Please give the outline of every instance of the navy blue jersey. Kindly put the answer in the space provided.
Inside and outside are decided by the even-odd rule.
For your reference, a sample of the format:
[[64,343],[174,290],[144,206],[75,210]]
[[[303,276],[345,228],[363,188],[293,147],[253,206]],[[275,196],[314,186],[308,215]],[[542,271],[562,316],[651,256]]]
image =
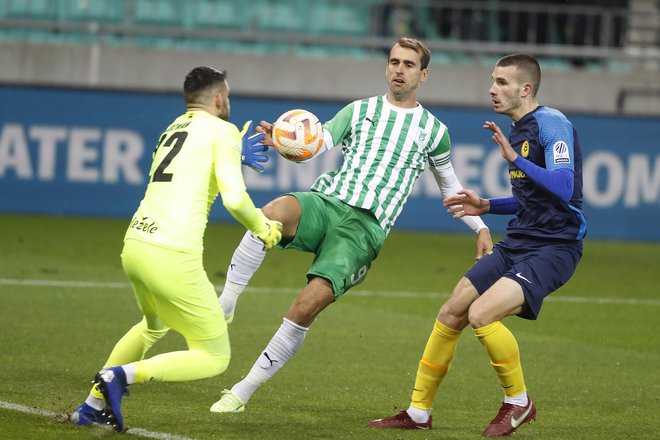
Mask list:
[[586,235],[586,220],[581,210],[582,204],[582,156],[577,133],[570,121],[558,110],[542,106],[522,117],[519,121],[513,123],[509,136],[509,141],[513,149],[521,156],[539,167],[549,170],[569,169],[574,172],[573,194],[567,203],[534,181],[514,165],[509,163],[509,174],[512,187],[512,193],[520,207],[514,218],[508,223],[508,234],[520,234],[529,236],[573,240],[580,240]]

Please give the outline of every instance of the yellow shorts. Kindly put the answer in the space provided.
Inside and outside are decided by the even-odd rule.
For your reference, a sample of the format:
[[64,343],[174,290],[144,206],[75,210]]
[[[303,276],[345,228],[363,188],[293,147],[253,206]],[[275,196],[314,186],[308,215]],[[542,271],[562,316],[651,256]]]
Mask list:
[[195,255],[167,249],[132,239],[126,239],[121,256],[123,268],[132,285],[138,305],[146,318],[149,329],[160,330],[171,328],[182,334],[187,340],[206,341],[222,337],[227,340],[228,351],[227,327],[215,290],[204,269],[202,255]]

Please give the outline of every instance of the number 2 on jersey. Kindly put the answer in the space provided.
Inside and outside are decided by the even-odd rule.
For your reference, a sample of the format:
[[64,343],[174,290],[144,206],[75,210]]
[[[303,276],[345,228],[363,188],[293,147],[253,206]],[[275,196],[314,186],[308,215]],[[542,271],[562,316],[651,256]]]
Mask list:
[[172,148],[163,159],[156,169],[152,178],[152,182],[172,182],[173,173],[166,173],[165,170],[170,164],[174,158],[180,151],[189,133],[185,131],[179,131],[174,133],[161,145],[166,136],[161,137],[160,141],[156,147],[154,154],[162,147],[172,147]]

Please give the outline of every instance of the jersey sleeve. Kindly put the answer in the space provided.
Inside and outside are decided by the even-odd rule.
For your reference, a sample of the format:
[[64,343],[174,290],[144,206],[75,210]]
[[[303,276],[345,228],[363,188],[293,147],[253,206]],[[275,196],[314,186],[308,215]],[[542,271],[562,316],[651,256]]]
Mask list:
[[[432,173],[444,198],[456,193],[463,188],[453,168],[450,158],[450,152],[451,144],[448,130],[443,125],[444,131],[437,146],[429,155],[429,162]],[[477,233],[486,226],[479,216],[465,216],[460,219],[464,224]]]
[[437,168],[450,162],[450,155],[451,143],[449,133],[444,124],[440,129],[444,131],[437,142],[434,149],[428,155],[429,159],[429,163],[432,168]]
[[335,146],[342,143],[345,138],[348,137],[351,131],[352,122],[355,104],[351,103],[343,108],[330,120],[323,124],[325,137],[324,138],[326,150],[330,150]]
[[241,147],[241,142],[240,133],[236,127],[230,124],[226,124],[219,127],[218,131],[213,141],[214,156],[214,166],[217,185],[221,195],[231,192],[244,191],[246,190],[241,170],[241,161],[240,157]]
[[539,141],[544,148],[544,152],[547,170],[566,169],[574,170],[574,141],[573,128],[570,122],[560,114],[551,114],[538,119],[539,129]]
[[534,181],[564,201],[568,201],[573,193],[574,183],[574,133],[572,125],[560,112],[549,110],[540,115],[537,119],[539,134],[539,143],[543,147],[545,163],[545,167],[537,165],[519,155],[512,163]]
[[241,162],[241,136],[237,128],[231,124],[223,124],[219,130],[214,140],[214,167],[216,180],[223,204],[233,217],[248,229],[254,231],[259,225],[260,217],[258,212],[247,192],[242,173]]

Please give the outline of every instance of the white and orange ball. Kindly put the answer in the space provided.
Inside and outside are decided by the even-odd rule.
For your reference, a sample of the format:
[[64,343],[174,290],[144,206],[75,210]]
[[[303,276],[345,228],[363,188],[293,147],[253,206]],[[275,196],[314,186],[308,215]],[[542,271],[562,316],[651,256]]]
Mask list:
[[272,137],[275,148],[279,154],[288,160],[296,162],[304,161],[312,158],[320,151],[323,145],[323,128],[321,123],[317,117],[312,113],[306,110],[300,109],[294,109],[286,112],[279,117],[273,125],[272,132]]

